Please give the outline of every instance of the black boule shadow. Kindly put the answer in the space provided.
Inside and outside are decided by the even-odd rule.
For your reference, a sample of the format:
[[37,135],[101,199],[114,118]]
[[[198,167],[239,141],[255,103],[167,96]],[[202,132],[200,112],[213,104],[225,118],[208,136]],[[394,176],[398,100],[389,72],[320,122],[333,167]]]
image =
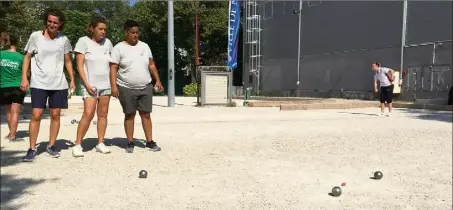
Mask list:
[[336,196],[334,195],[330,192],[327,194],[332,197],[338,197],[340,196]]
[[372,116],[379,116],[376,114],[365,113],[355,112],[337,112],[339,113],[346,114],[357,115]]

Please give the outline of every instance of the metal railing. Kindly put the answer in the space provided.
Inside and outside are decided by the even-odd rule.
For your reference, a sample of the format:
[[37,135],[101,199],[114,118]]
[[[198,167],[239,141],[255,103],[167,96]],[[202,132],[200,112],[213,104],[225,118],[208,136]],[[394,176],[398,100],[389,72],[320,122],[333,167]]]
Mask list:
[[428,65],[424,65],[410,66],[405,70],[404,70],[402,75],[403,79],[403,83],[404,91],[425,92],[448,92],[451,86],[452,86],[453,66],[452,64],[430,64]]

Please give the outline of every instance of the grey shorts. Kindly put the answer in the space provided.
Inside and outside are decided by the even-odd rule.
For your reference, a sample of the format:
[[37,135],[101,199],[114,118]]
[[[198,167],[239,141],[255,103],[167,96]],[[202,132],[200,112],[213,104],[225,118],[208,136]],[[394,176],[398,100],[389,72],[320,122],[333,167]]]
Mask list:
[[125,114],[129,114],[134,113],[137,111],[146,112],[152,112],[153,98],[153,86],[150,82],[146,88],[142,89],[132,89],[124,87],[118,85],[119,96],[118,98]]

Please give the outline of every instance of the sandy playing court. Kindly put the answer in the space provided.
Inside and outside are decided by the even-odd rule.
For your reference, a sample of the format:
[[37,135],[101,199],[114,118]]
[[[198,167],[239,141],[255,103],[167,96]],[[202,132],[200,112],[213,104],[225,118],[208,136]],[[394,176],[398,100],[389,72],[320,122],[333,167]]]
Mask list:
[[[75,138],[76,125],[69,124],[72,119],[80,119],[80,115],[75,113],[64,116],[57,145],[63,150],[60,158],[54,159],[42,152],[33,163],[22,163],[21,159],[28,146],[28,142],[10,143],[4,140],[8,128],[2,119],[1,134],[1,209],[192,209],[437,209],[452,209],[452,113],[417,110],[396,110],[392,117],[376,117],[377,109],[321,110],[299,111],[280,111],[276,108],[193,108],[193,98],[177,98],[178,107],[166,108],[167,99],[157,96],[153,114],[155,140],[162,148],[161,152],[153,153],[138,147],[133,154],[126,153],[122,147],[125,143],[121,109],[117,100],[112,100],[105,143],[111,145],[112,153],[105,155],[96,153],[94,149],[96,130],[94,126],[90,128],[83,146],[88,150],[83,158],[72,158],[70,144]],[[49,120],[45,119],[41,124],[39,140],[42,144],[38,147],[43,150],[47,141]],[[343,181],[346,185],[340,198],[327,195],[333,186],[341,185]],[[140,121],[137,117],[135,135],[137,139],[144,139]],[[369,179],[377,169],[385,174],[382,180]],[[27,136],[28,124],[26,120],[20,123],[21,135]],[[148,179],[138,179],[138,172],[143,169],[148,171]]]

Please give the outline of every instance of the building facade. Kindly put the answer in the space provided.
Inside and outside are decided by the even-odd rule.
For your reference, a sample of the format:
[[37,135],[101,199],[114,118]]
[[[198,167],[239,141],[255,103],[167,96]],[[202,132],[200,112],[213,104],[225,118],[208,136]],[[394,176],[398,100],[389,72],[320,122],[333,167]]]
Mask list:
[[243,81],[245,87],[251,87],[253,93],[268,96],[373,98],[373,74],[370,67],[372,61],[378,61],[384,66],[400,71],[403,83],[401,97],[406,100],[425,98],[446,98],[452,85],[452,2],[414,1],[407,2],[385,1],[343,1],[243,1]]

